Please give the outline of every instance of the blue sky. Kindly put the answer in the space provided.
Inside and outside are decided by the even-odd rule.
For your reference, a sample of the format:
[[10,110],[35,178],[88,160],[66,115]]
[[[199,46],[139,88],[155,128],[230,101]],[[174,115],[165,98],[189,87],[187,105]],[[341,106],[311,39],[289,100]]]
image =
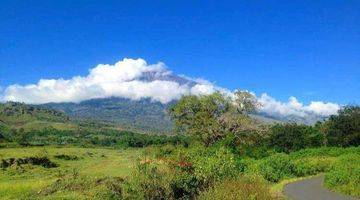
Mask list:
[[164,62],[175,74],[184,74],[191,77],[200,77],[211,81],[222,87],[231,89],[244,88],[260,94],[265,92],[279,100],[286,101],[291,95],[306,103],[315,100],[344,104],[349,103],[359,103],[360,95],[360,1],[195,1],[79,1],[0,1],[0,85],[4,88],[10,85],[35,83],[42,78],[60,78],[69,79],[74,76],[86,76],[89,69],[101,63],[113,64],[125,57],[132,58],[143,58],[149,63]]

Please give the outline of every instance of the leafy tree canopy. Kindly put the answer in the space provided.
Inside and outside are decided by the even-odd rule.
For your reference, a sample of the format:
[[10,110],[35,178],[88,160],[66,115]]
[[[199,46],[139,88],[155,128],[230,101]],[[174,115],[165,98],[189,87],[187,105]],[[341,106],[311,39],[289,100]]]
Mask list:
[[200,139],[205,145],[209,145],[225,137],[226,134],[231,133],[240,133],[242,132],[256,130],[258,123],[253,123],[254,120],[247,116],[246,114],[256,109],[254,96],[246,92],[239,92],[236,94],[235,101],[219,92],[214,93],[209,95],[195,96],[194,95],[182,97],[175,105],[170,108],[170,113],[175,125],[175,131],[178,133],[185,133]]
[[328,144],[332,146],[356,146],[360,144],[360,106],[346,106],[340,110],[339,109],[338,115],[332,115],[329,120],[324,123],[325,129],[324,127],[328,140]]

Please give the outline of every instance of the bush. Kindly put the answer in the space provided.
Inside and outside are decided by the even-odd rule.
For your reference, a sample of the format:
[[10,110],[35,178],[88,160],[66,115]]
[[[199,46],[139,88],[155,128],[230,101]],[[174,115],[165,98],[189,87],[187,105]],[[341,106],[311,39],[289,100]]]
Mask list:
[[165,146],[158,147],[156,150],[155,154],[156,158],[161,158],[169,156],[173,153],[175,152],[176,147],[172,145],[163,145]]
[[194,172],[196,177],[204,182],[205,186],[214,182],[219,181],[223,179],[228,177],[232,177],[238,173],[239,171],[237,167],[234,155],[227,149],[222,148],[214,149],[205,149],[200,153],[193,153],[190,158],[193,163],[195,171]]
[[325,185],[331,189],[344,194],[360,197],[360,154],[349,154],[341,156],[338,160],[325,175]]
[[173,173],[170,173],[164,170],[159,169],[157,165],[150,163],[146,162],[138,165],[137,171],[134,175],[132,180],[130,180],[131,190],[130,195],[131,193],[131,199],[139,199],[137,198],[146,199],[173,199],[173,193],[171,189],[171,181],[173,178]]
[[296,159],[308,157],[337,157],[346,154],[352,153],[356,154],[360,154],[360,147],[340,148],[342,147],[323,147],[319,148],[315,148],[305,149],[295,152],[293,152],[289,155],[292,159]]
[[193,173],[185,172],[181,172],[177,171],[171,184],[171,188],[173,192],[173,197],[176,199],[191,199],[195,197],[201,189],[202,183],[201,181],[197,179],[197,178]]
[[103,178],[105,179],[100,179],[96,180],[95,185],[100,185],[100,187],[96,189],[95,190],[94,199],[126,199],[127,195],[125,189],[126,183],[123,179],[119,178]]
[[35,165],[39,165],[43,167],[48,168],[57,167],[57,164],[51,161],[50,160],[49,158],[45,157],[26,157],[24,158],[14,158],[2,159],[1,164],[0,162],[0,167],[4,169],[13,165],[19,166],[21,165],[28,164]]
[[334,161],[334,158],[324,157],[311,157],[309,158],[305,158],[296,160],[293,162],[295,166],[295,175],[299,177],[314,175],[327,171],[330,167]]
[[227,149],[222,147],[220,148],[206,148],[198,145],[196,148],[188,149],[173,157],[169,162],[174,174],[174,178],[172,181],[171,185],[173,192],[175,198],[193,198],[201,191],[207,188],[217,181],[220,181],[226,178],[232,177],[241,172],[237,167],[236,160],[233,154]]
[[247,200],[252,199],[265,200],[269,200],[274,199],[271,194],[268,185],[261,179],[257,177],[241,177],[237,179],[229,179],[222,182],[218,182],[212,187],[201,193],[198,198],[200,200],[211,200],[215,199],[232,200]]
[[289,156],[285,154],[276,154],[274,155],[266,158],[260,162],[259,167],[259,173],[267,180],[273,182],[277,182],[285,178],[288,178],[293,177],[295,171],[295,167],[293,163],[291,161]]
[[55,155],[54,158],[65,160],[77,160],[80,158],[78,156],[74,155],[60,154],[59,155]]
[[[52,195],[56,193],[66,192],[69,193],[76,193],[87,197],[83,199],[132,199],[127,190],[128,182],[122,178],[114,177],[93,178],[85,176],[81,176],[75,171],[69,176],[63,176],[59,178],[51,184],[47,186],[37,193],[37,198],[43,199],[45,197],[53,197]],[[81,196],[77,196],[78,199],[82,199]]]

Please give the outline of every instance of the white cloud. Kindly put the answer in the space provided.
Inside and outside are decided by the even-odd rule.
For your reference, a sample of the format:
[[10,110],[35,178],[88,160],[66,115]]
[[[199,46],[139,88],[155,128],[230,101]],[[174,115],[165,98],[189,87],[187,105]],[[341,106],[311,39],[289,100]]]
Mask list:
[[308,111],[309,111],[321,116],[328,116],[334,114],[336,114],[340,107],[338,104],[332,103],[326,103],[319,101],[315,102],[313,101],[307,106],[303,108]]
[[301,103],[294,97],[289,98],[288,102],[282,102],[278,101],[265,93],[261,95],[258,99],[262,106],[261,105],[260,111],[261,111],[273,116],[281,116],[285,117],[288,116],[307,117],[312,115],[323,116],[328,116],[334,114],[336,114],[340,107],[338,104],[332,103],[326,103],[318,101],[316,102],[312,102],[308,105],[305,106]]
[[191,94],[207,94],[215,91],[215,86],[208,82],[199,82],[193,86],[186,84],[181,84],[175,81],[167,80],[161,80],[143,81],[139,79],[146,73],[154,73],[156,77],[170,75],[171,71],[167,70],[165,65],[161,62],[153,65],[148,65],[144,59],[124,59],[112,65],[104,64],[99,64],[94,68],[90,69],[89,74],[85,77],[76,76],[68,80],[60,79],[42,79],[36,84],[32,84],[23,86],[19,85],[12,85],[6,88],[3,96],[3,100],[8,101],[18,101],[28,103],[38,104],[52,102],[78,102],[93,98],[101,98],[115,96],[129,98],[135,100],[143,98],[150,98],[154,100],[166,103],[174,99],[179,99],[182,95]]
[[[112,65],[106,64],[100,64],[89,70],[89,74],[83,77],[77,76],[67,80],[63,79],[41,79],[37,84],[21,85],[14,85],[8,86],[2,93],[0,90],[0,100],[5,101],[16,101],[35,104],[39,104],[53,102],[78,102],[89,99],[96,98],[102,98],[114,96],[128,98],[135,100],[143,98],[150,98],[155,101],[159,101],[163,103],[167,103],[173,100],[178,99],[183,95],[194,94],[194,95],[205,94],[210,94],[218,90],[231,96],[232,92],[224,88],[217,87],[212,83],[206,80],[174,75],[166,68],[165,64],[160,62],[156,64],[148,65],[144,59],[126,59],[126,58]],[[294,97],[290,97],[288,102],[280,102],[266,94],[262,94],[258,99],[262,105],[261,110],[271,115],[289,116],[293,115],[303,117],[310,115],[327,116],[336,113],[340,106],[334,103],[312,102],[305,106]],[[151,78],[145,78],[150,75],[154,77]]]

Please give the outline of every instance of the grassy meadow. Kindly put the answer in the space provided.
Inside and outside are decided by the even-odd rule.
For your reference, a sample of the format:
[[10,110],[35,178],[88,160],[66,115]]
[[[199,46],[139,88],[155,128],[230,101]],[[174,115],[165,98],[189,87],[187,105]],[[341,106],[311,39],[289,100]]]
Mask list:
[[86,198],[86,191],[81,191],[81,193],[73,192],[65,192],[54,193],[45,196],[41,196],[41,190],[52,184],[57,180],[69,176],[87,177],[90,179],[100,179],[104,177],[124,177],[129,176],[134,168],[134,165],[141,154],[142,149],[137,149],[119,150],[95,148],[53,147],[24,147],[22,148],[10,148],[0,149],[0,159],[15,158],[22,158],[34,156],[40,157],[45,156],[58,165],[57,167],[49,168],[27,164],[15,166],[15,165],[9,167],[0,173],[0,195],[1,199],[17,199],[22,198],[26,199],[31,198],[47,198],[51,199],[55,198],[64,199],[73,198],[77,199],[82,198]]

